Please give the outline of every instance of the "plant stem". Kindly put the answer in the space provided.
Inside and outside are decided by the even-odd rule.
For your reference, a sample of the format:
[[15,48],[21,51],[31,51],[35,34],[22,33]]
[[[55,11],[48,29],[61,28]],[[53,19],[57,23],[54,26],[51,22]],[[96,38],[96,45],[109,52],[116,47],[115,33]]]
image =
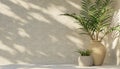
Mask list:
[[98,42],[99,38],[99,32],[100,34],[99,30],[96,34],[96,39]]
[[104,40],[103,39],[107,34],[107,33],[102,36],[104,37],[101,37],[100,41]]
[[93,35],[93,34],[89,32],[90,37],[93,41],[94,40]]

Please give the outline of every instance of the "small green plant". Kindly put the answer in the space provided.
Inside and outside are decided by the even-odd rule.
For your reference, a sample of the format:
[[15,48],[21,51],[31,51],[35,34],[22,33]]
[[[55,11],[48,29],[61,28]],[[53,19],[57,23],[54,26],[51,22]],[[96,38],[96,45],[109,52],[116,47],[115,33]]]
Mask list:
[[82,56],[90,56],[92,52],[91,50],[85,49],[83,50],[78,50],[77,52]]

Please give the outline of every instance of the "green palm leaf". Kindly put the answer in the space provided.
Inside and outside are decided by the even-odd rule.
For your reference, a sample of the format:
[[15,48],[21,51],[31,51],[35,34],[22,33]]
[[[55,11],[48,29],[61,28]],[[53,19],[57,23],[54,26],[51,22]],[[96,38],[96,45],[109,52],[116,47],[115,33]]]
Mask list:
[[[80,14],[74,14],[76,13],[70,14],[69,13],[63,14],[63,15],[71,17],[77,20],[78,21],[77,23],[85,29],[82,30],[86,32],[84,33],[80,33],[82,34],[86,34],[90,36],[92,40],[100,41],[109,33],[113,32],[115,30],[120,31],[120,27],[119,25],[114,27],[110,27],[110,22],[112,15],[113,17],[113,12],[110,5],[111,5],[112,1],[110,0],[94,0],[94,3],[93,0],[82,0],[81,4],[82,10],[80,10]],[[99,37],[101,33],[104,35],[101,37]],[[102,33],[103,31],[104,33]]]

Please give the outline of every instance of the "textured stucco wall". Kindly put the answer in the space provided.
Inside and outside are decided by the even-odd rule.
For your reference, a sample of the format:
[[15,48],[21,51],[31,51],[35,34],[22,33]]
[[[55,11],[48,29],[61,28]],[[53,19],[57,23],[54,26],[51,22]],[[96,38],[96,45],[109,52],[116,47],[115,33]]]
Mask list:
[[[118,65],[120,65],[120,33],[118,32],[114,32],[110,34],[109,34],[104,43],[105,43],[107,49],[107,53],[104,64]],[[112,22],[112,23],[111,27],[112,26],[120,25],[120,0],[113,0],[113,6],[115,11],[114,14],[113,18],[111,22]]]
[[[75,51],[79,48],[84,48],[88,46],[89,42],[89,37],[85,36],[80,36],[77,32],[78,25],[75,22],[74,24],[74,20],[68,17],[63,16],[59,15],[66,12],[72,13],[73,12],[79,12],[80,6],[79,7],[80,3],[81,0],[0,0],[0,64],[77,64],[77,61],[78,55]],[[112,64],[120,63],[120,59],[119,62],[115,62],[118,60],[118,56],[116,59],[116,50],[111,49],[110,45],[108,45],[108,53],[107,57],[105,61],[105,64]],[[118,2],[116,3],[119,4]]]
[[16,63],[21,64],[25,63],[42,64],[59,64],[63,63],[66,64],[70,64],[77,63],[77,59],[78,55],[75,51],[79,46],[83,46],[86,44],[84,44],[82,39],[86,39],[85,38],[78,35],[74,30],[77,29],[77,24],[74,23],[73,19],[63,16],[59,15],[66,12],[78,12],[80,1],[76,0],[0,0],[0,64],[7,64]]

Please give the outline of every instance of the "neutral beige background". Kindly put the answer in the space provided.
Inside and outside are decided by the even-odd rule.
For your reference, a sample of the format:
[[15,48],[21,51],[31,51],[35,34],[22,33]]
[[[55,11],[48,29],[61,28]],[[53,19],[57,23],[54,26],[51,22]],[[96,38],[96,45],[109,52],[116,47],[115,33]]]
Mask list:
[[[81,0],[0,0],[0,64],[77,64],[77,59],[79,55],[79,54],[75,52],[78,48],[84,48],[88,46],[90,42],[89,37],[83,35],[79,35],[77,27],[78,28],[79,27],[75,22],[75,20],[71,18],[59,15],[67,12],[72,13],[74,12],[79,13],[80,5],[79,7],[80,3]],[[119,65],[120,63],[120,58],[118,50],[120,52],[119,45],[117,46],[113,49],[112,48],[112,39],[111,42],[105,42],[108,49],[108,54],[106,57],[105,64],[115,64]],[[114,2],[119,5],[120,2]],[[119,9],[116,4],[116,10]],[[120,0],[116,0],[118,1]]]

